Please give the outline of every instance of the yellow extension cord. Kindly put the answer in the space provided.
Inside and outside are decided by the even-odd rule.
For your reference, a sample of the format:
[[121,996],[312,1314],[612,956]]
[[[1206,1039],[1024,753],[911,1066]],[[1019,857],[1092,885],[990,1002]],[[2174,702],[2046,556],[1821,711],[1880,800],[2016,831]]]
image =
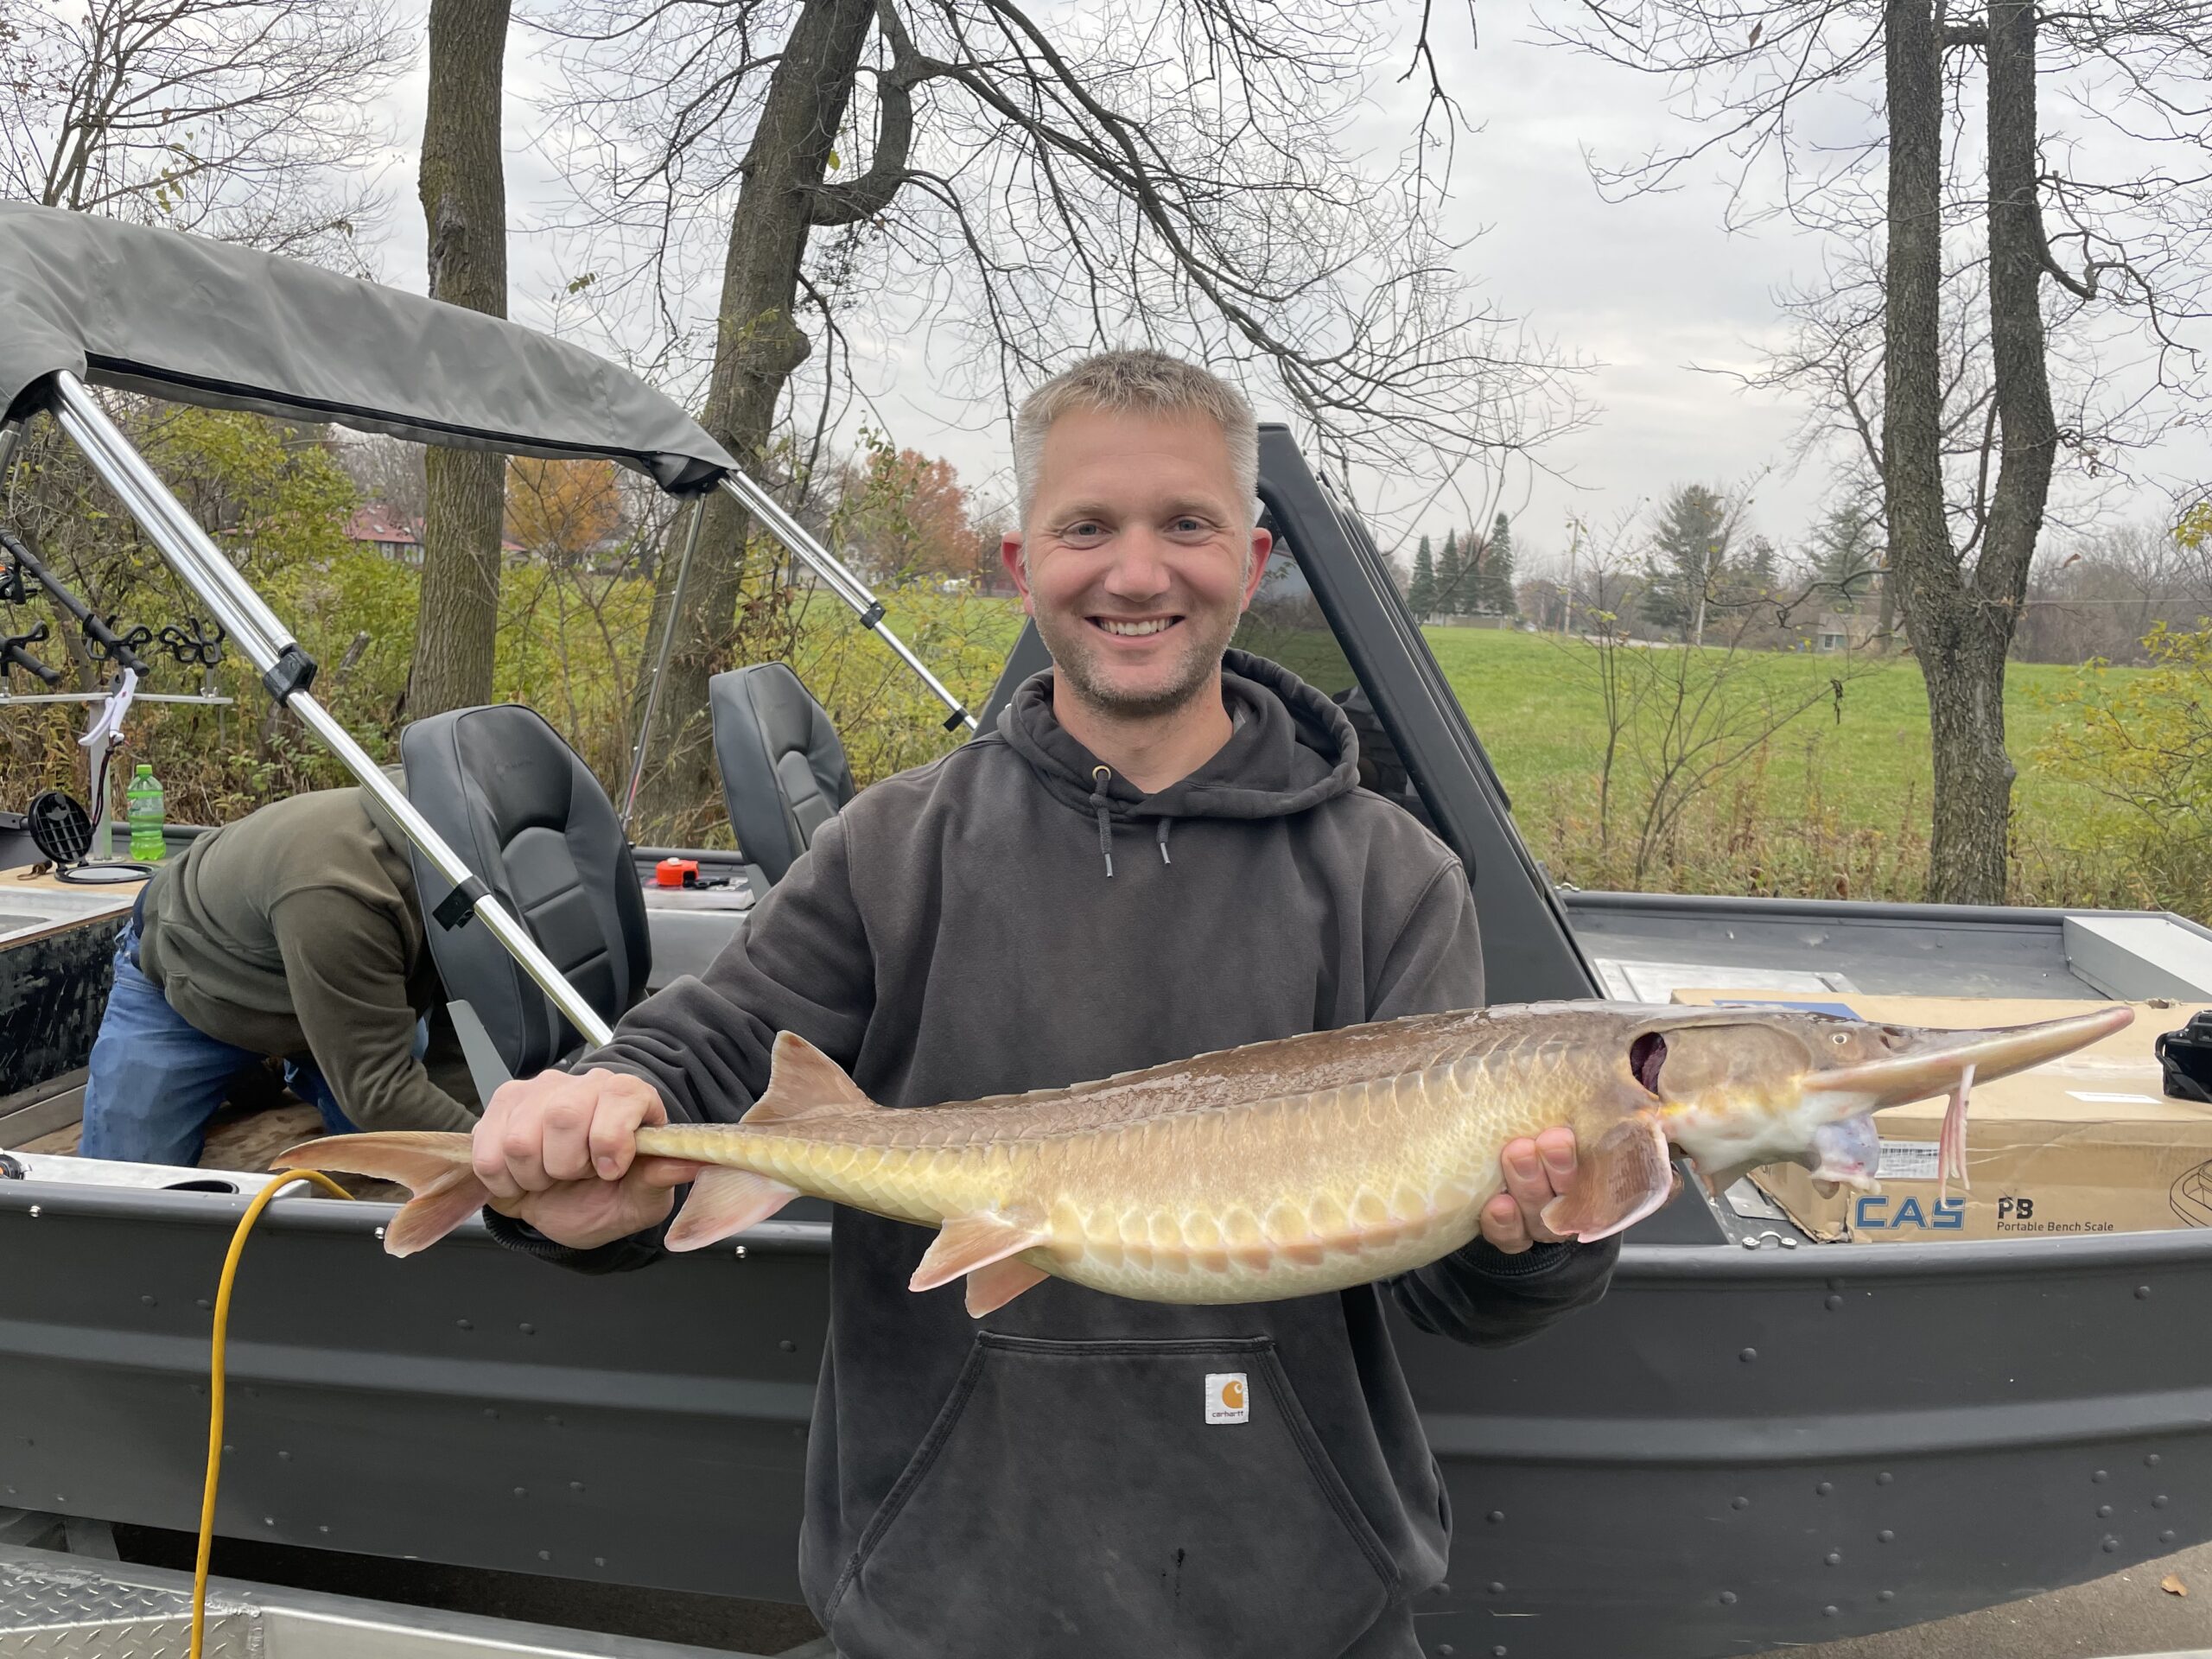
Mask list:
[[285,1186],[311,1180],[338,1198],[349,1199],[353,1196],[321,1172],[299,1169],[272,1180],[251,1201],[234,1231],[220,1274],[213,1316],[210,1382],[209,1437],[193,1592],[189,1659],[202,1659],[207,1589],[212,1550],[224,1431],[226,1331],[232,1289],[248,1236],[267,1205]]

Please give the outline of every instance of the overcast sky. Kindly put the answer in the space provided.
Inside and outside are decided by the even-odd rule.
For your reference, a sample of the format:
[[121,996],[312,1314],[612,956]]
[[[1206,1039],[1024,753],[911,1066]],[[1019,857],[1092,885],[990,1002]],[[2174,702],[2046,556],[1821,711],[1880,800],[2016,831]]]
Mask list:
[[[1538,557],[1562,545],[1568,512],[1603,525],[1689,480],[1730,486],[1758,478],[1752,526],[1789,545],[1816,515],[1830,479],[1816,463],[1790,476],[1788,449],[1801,412],[1786,399],[1744,392],[1717,370],[1758,368],[1763,346],[1783,337],[1772,296],[1778,287],[1817,271],[1819,242],[1786,223],[1735,236],[1721,229],[1725,189],[1715,168],[1691,175],[1669,194],[1609,204],[1591,182],[1583,147],[1615,161],[1683,136],[1653,80],[1533,41],[1529,7],[1517,0],[1483,0],[1479,48],[1449,32],[1440,41],[1444,75],[1480,130],[1462,140],[1448,227],[1459,237],[1482,230],[1467,257],[1483,297],[1595,367],[1582,389],[1598,412],[1592,428],[1547,450],[1542,459],[1567,480],[1517,472],[1505,485],[1519,544]],[[510,43],[508,144],[512,313],[524,321],[543,320],[542,299],[565,280],[559,239],[543,227],[563,200],[551,162],[530,143],[543,43],[518,25]],[[868,377],[900,443],[951,458],[965,480],[987,490],[1003,480],[1004,433],[990,410],[946,404],[919,353],[909,359],[888,345]],[[423,227],[413,197],[414,147],[421,125],[423,70],[420,62],[385,100],[397,142],[385,165],[392,206],[376,259],[385,280],[419,289],[423,284]],[[1375,89],[1374,130],[1394,143],[1409,130],[1411,92],[1387,84]],[[2211,473],[2201,442],[2152,460],[2162,485]],[[1440,535],[1458,514],[1440,505],[1419,526]],[[2163,488],[2145,488],[2133,505],[2146,512],[2164,505]]]

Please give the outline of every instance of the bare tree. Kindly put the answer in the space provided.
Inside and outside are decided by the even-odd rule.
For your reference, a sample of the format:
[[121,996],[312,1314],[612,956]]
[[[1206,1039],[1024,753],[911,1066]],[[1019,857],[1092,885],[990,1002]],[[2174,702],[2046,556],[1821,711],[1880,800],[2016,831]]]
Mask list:
[[379,139],[372,99],[407,60],[387,0],[95,0],[72,9],[0,0],[0,194],[49,206],[156,223],[306,257],[357,262],[353,239],[374,206],[371,194],[348,176],[368,160]]
[[[419,193],[428,229],[429,291],[431,297],[503,318],[507,304],[505,203],[501,144],[503,68],[510,9],[508,0],[432,0],[429,19],[429,81],[419,172]],[[407,699],[410,715],[418,717],[489,701],[492,689],[502,556],[505,458],[488,452],[439,448],[426,453],[427,500],[418,620]]]
[[386,508],[400,523],[417,526],[427,511],[426,452],[423,446],[385,435],[342,433],[337,439],[336,458],[361,493],[364,502]]
[[[2185,332],[2203,315],[2207,112],[2197,90],[2212,60],[2212,18],[2202,5],[2168,0],[2044,16],[2024,0],[1991,0],[1978,15],[1931,0],[1770,0],[1746,6],[1711,0],[1585,1],[1580,23],[1558,36],[1626,66],[1684,77],[1703,136],[1605,176],[1626,191],[1660,188],[1699,156],[1732,156],[1739,186],[1731,216],[1776,211],[1879,247],[1879,351],[1848,321],[1810,360],[1836,395],[1832,407],[1882,486],[1891,572],[1929,692],[1936,781],[1929,893],[1938,901],[2001,901],[2012,768],[2004,744],[2003,674],[2063,448],[2089,449],[2087,435],[2062,424],[2053,396],[2046,311],[2053,291],[2139,328],[2152,346],[2152,380],[2169,391],[2189,386],[2197,368]],[[2180,168],[2112,183],[2045,146],[2037,102],[2048,79],[2129,144],[2166,139],[2199,152]],[[1972,266],[1986,322],[1965,351],[1945,271]],[[1945,466],[1977,416],[1980,466],[1964,521]],[[1874,71],[1882,72],[1881,122],[1839,143],[1830,125],[1854,99],[1870,102]],[[1967,136],[1979,103],[1980,148]],[[1763,197],[1758,176],[1781,181]]]
[[[1253,380],[1269,379],[1338,473],[1353,458],[1429,454],[1445,473],[1476,456],[1496,461],[1579,421],[1552,355],[1470,298],[1434,212],[1456,117],[1436,87],[1424,35],[1411,61],[1432,92],[1404,167],[1383,177],[1351,162],[1345,131],[1368,86],[1404,66],[1382,60],[1395,10],[1382,1],[1201,0],[1039,15],[1010,0],[812,0],[663,4],[645,12],[613,0],[571,0],[555,22],[571,87],[561,119],[594,207],[595,296],[654,315],[679,366],[690,321],[683,297],[703,263],[685,227],[715,213],[726,227],[702,420],[740,461],[806,490],[855,381],[853,325],[906,336],[938,358],[938,383],[1008,407],[1023,386],[1078,349],[1141,340],[1175,346]],[[742,647],[745,522],[720,499],[709,508],[652,747],[690,758],[658,771],[643,803],[648,823],[707,789],[704,679]]]

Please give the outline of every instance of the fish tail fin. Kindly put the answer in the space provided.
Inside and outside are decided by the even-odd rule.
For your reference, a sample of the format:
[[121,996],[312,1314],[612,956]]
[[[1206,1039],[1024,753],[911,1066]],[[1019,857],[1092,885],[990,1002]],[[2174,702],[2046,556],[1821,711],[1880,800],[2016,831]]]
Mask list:
[[337,1171],[393,1181],[406,1185],[412,1195],[385,1231],[385,1249],[395,1256],[404,1256],[434,1243],[481,1210],[491,1196],[473,1170],[470,1136],[462,1133],[396,1131],[358,1133],[321,1138],[287,1149],[271,1160],[271,1168]]
[[740,1121],[747,1128],[765,1128],[815,1118],[883,1109],[860,1090],[839,1065],[805,1039],[787,1030],[779,1033],[772,1047],[769,1088]]

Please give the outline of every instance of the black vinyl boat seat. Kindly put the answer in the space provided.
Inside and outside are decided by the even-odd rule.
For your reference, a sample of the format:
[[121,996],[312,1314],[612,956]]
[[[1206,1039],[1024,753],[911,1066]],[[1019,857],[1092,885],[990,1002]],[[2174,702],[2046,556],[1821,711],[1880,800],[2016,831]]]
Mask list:
[[757,899],[784,875],[825,823],[852,799],[856,789],[844,749],[829,715],[785,663],[773,661],[716,674],[709,682],[713,738],[728,817]]
[[[646,915],[630,846],[610,799],[583,761],[536,711],[515,703],[457,709],[418,721],[402,732],[401,752],[410,800],[536,941],[593,1008],[612,1024],[645,995],[652,956]],[[480,1091],[573,1058],[582,1038],[486,926],[473,922],[448,929],[435,914],[454,888],[418,850],[410,853],[430,950]]]

